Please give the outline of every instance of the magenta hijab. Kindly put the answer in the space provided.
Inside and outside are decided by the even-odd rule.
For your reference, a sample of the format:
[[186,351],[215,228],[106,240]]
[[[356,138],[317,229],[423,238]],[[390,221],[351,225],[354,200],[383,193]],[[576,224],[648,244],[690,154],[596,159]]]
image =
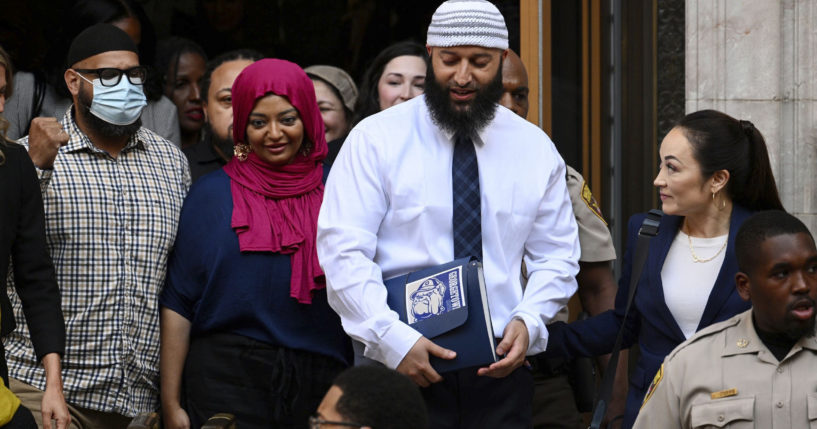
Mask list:
[[233,134],[235,144],[246,143],[246,131],[248,120],[257,100],[271,94],[283,96],[297,109],[304,128],[304,140],[302,146],[311,145],[311,149],[305,154],[300,150],[290,164],[273,166],[262,160],[251,151],[244,162],[235,157],[223,168],[231,180],[231,191],[233,202],[232,227],[237,233],[241,252],[277,252],[291,255],[291,275],[290,296],[305,304],[311,303],[313,290],[325,288],[325,278],[319,264],[315,245],[317,229],[317,220],[324,190],[322,161],[328,152],[323,123],[317,103],[313,84],[304,71],[294,63],[277,59],[263,59],[248,66],[239,75],[232,86]]

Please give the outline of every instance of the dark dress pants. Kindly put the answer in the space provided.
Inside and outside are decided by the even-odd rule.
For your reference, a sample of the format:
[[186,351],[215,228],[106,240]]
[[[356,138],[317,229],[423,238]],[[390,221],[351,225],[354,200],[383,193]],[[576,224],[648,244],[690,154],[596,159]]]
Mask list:
[[481,428],[504,429],[532,429],[532,402],[534,383],[530,368],[522,366],[504,378],[499,379],[477,375],[478,366],[443,374],[443,381],[422,389],[429,414],[430,427],[436,429],[460,429]]

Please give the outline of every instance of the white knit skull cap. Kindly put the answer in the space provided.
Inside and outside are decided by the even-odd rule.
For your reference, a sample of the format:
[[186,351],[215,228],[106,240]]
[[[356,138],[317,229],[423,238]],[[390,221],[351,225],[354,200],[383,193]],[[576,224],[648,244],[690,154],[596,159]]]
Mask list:
[[471,46],[479,46],[489,48],[508,49],[508,32],[504,18],[495,5],[485,0],[448,0],[440,5],[434,13],[427,34],[427,45],[434,47]]

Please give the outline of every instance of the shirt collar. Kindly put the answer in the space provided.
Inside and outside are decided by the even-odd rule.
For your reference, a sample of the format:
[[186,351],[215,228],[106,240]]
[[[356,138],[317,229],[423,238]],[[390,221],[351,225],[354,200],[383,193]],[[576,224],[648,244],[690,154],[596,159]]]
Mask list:
[[[105,152],[96,147],[78,126],[74,117],[73,104],[67,110],[62,122],[63,128],[69,135],[69,140],[63,149],[67,152],[74,152],[86,150],[93,152]],[[149,139],[147,138],[145,129],[141,127],[129,138],[125,147],[122,152],[129,151],[133,149],[147,150],[149,146]]]
[[757,335],[754,329],[751,315],[753,311],[749,310],[739,315],[737,325],[732,329],[728,329],[726,333],[726,342],[722,356],[728,356],[732,355],[756,353],[762,350],[766,350],[765,346]]
[[808,337],[802,337],[795,345],[792,349],[796,349],[799,346],[805,349],[808,349],[813,351],[817,351],[817,329],[816,329],[812,336]]
[[[762,351],[766,356],[773,356],[757,334],[752,319],[752,310],[748,310],[739,316],[739,321],[735,328],[727,331],[726,338],[726,342],[722,356],[726,356],[742,354],[758,353]],[[798,340],[789,352],[789,356],[804,348],[810,350],[817,351],[817,336],[803,337]]]

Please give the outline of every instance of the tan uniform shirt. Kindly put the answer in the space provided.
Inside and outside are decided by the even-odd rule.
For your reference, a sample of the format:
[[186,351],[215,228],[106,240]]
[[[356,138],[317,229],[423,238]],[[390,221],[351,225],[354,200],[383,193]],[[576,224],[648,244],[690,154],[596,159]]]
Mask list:
[[595,199],[581,174],[571,167],[566,165],[567,173],[566,182],[575,218],[577,222],[579,239],[581,249],[580,262],[594,262],[611,261],[616,259],[616,253],[607,224]]
[[703,329],[668,355],[649,389],[635,425],[635,429],[674,428],[762,428],[766,429],[817,428],[817,337],[802,337],[780,363],[756,335],[749,310],[728,320]]

